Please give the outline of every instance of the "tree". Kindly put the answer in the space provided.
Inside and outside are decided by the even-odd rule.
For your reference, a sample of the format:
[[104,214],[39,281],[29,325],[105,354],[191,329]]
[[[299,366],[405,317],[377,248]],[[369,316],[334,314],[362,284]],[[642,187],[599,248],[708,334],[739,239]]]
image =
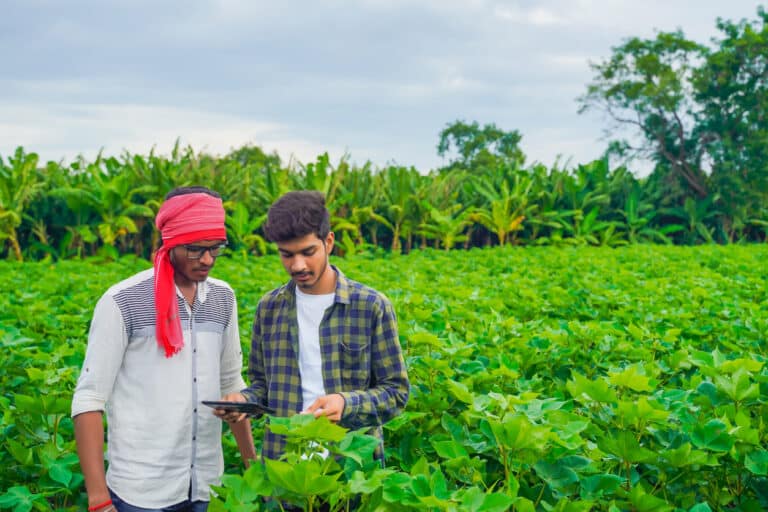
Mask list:
[[495,167],[501,163],[513,163],[522,164],[526,158],[519,146],[522,137],[517,130],[505,131],[499,128],[494,124],[486,124],[481,128],[477,122],[469,124],[462,121],[455,121],[446,126],[440,133],[437,149],[439,156],[444,157],[453,149],[458,153],[459,157],[452,160],[448,168],[457,166],[467,169],[475,169],[485,167]]
[[705,205],[718,214],[702,216],[707,221],[699,229],[700,236],[728,242],[740,239],[752,229],[750,220],[768,199],[768,56],[768,13],[761,7],[756,21],[716,21],[722,36],[706,46],[686,39],[681,32],[658,33],[654,39],[633,38],[614,48],[611,58],[593,66],[595,76],[581,100],[581,110],[598,109],[605,111],[618,127],[629,127],[641,143],[633,145],[625,141],[613,141],[611,148],[622,155],[648,157],[657,164],[650,182],[659,209],[676,208],[693,211],[691,205]]
[[707,143],[707,151],[712,163],[711,185],[720,195],[718,207],[722,213],[720,226],[726,239],[733,242],[737,232],[746,229],[749,217],[768,200],[768,56],[768,13],[760,7],[757,21],[753,23],[718,20],[718,28],[723,34],[716,49],[708,55],[705,64],[695,76],[695,98],[702,106],[702,116],[698,127],[701,132],[717,134]]
[[695,130],[701,109],[692,99],[692,81],[697,67],[707,56],[707,48],[685,38],[682,32],[658,33],[656,38],[651,40],[632,38],[620,46],[613,48],[611,59],[591,66],[596,75],[580,102],[580,113],[593,108],[604,111],[616,124],[614,128],[628,128],[641,137],[638,146],[625,141],[616,144],[627,156],[650,158],[675,178],[681,179],[695,196],[706,197],[708,193],[706,177],[703,167],[704,150],[714,135]]

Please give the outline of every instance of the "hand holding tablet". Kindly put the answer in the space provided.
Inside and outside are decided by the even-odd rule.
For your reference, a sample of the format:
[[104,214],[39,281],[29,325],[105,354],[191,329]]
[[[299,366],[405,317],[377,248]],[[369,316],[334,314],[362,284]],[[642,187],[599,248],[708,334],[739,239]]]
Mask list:
[[220,409],[229,412],[234,412],[243,413],[251,415],[266,414],[274,414],[275,411],[270,407],[254,402],[220,401],[203,400],[202,403],[205,405],[215,409]]

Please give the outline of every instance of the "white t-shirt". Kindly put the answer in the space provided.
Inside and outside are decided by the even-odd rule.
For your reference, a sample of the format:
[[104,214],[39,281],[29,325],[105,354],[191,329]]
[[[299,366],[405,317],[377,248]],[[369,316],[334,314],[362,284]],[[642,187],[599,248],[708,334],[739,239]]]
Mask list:
[[322,368],[322,357],[319,339],[319,327],[325,312],[334,302],[335,293],[325,294],[306,294],[296,288],[296,301],[299,338],[299,368],[302,385],[303,410],[306,410],[317,398],[326,394],[323,381]]

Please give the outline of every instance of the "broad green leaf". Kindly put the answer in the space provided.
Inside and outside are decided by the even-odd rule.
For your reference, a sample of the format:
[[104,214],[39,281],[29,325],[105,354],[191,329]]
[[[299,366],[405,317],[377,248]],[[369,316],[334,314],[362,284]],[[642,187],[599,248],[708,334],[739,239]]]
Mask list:
[[611,474],[598,474],[580,479],[581,493],[581,497],[589,499],[599,499],[606,495],[610,495],[614,493],[624,481],[624,478]]
[[430,486],[432,490],[432,494],[437,497],[441,499],[448,499],[449,497],[447,481],[441,469],[438,466],[433,473],[430,478]]
[[507,451],[518,452],[525,450],[542,451],[546,445],[546,439],[549,432],[549,427],[533,425],[525,416],[517,415],[506,415],[501,422],[494,420],[489,420],[489,423],[496,440],[500,445],[504,446]]
[[441,342],[439,338],[435,334],[427,332],[422,331],[411,334],[409,338],[409,343],[415,348],[422,346],[426,346],[435,349],[439,349],[444,346],[444,342]]
[[268,478],[265,465],[261,464],[251,464],[249,468],[243,473],[244,489],[242,501],[246,502],[251,501],[252,492],[258,496],[272,496],[274,487]]
[[431,473],[430,469],[430,465],[426,457],[423,456],[411,467],[410,474],[414,476],[418,475],[422,475],[428,478]]
[[554,462],[540,461],[533,465],[537,475],[545,481],[554,492],[561,494],[570,494],[568,487],[579,481],[579,477],[574,470],[558,461]]
[[457,382],[452,380],[446,380],[445,384],[448,391],[453,397],[462,402],[468,404],[473,404],[474,400],[474,397],[465,384],[461,382]]
[[708,457],[705,451],[693,450],[691,444],[686,442],[677,448],[663,451],[660,454],[661,458],[673,467],[677,467],[678,468],[693,465],[702,465],[707,464]]
[[297,465],[281,461],[265,459],[265,464],[267,475],[272,483],[293,493],[306,496],[313,495],[324,495],[336,489],[340,485],[337,480],[339,475],[329,476],[321,474],[320,464],[314,459],[300,461]]
[[649,384],[650,378],[645,375],[638,373],[638,369],[636,365],[626,367],[622,372],[609,372],[609,382],[615,386],[626,388],[639,392],[651,391],[652,389]]
[[535,512],[535,508],[534,503],[530,500],[526,498],[522,497],[516,497],[513,502],[515,512]]
[[669,416],[669,412],[664,410],[648,401],[646,397],[640,397],[633,401],[619,401],[617,408],[617,414],[623,421],[625,425],[631,425],[638,426],[642,423],[646,424],[662,423],[666,421]]
[[38,398],[20,394],[16,394],[14,398],[15,402],[16,408],[22,411],[29,413],[39,413],[43,412],[42,401]]
[[439,456],[446,459],[450,459],[462,457],[468,457],[468,453],[462,445],[455,441],[432,441],[431,443]]
[[603,379],[599,379],[592,381],[574,372],[572,380],[567,382],[566,387],[570,394],[577,400],[581,402],[589,402],[593,401],[607,403],[615,403],[617,400],[616,392],[609,387],[609,383]]
[[761,476],[768,476],[768,451],[764,450],[757,450],[746,455],[744,465],[753,474]]
[[374,452],[381,442],[378,438],[358,432],[351,432],[346,434],[337,447],[333,448],[332,451],[354,460],[361,465],[367,460],[372,459]]
[[62,484],[64,487],[68,487],[72,479],[73,475],[72,471],[67,468],[66,465],[59,463],[55,463],[48,467],[49,476],[55,481]]
[[347,430],[333,423],[324,416],[317,418],[310,414],[299,414],[286,418],[270,418],[269,428],[273,433],[284,435],[289,439],[297,439],[324,442],[338,442],[342,440],[346,434]]
[[12,439],[7,439],[6,443],[8,450],[16,461],[23,465],[31,465],[33,460],[33,450]]
[[361,471],[355,471],[350,479],[350,489],[353,494],[370,494],[383,487],[384,481],[394,473],[392,470],[386,469],[377,469],[370,475],[366,475]]
[[14,512],[29,512],[33,507],[35,502],[39,495],[31,493],[27,486],[15,486],[8,489],[4,494],[0,495],[0,508],[13,508]]
[[734,439],[728,431],[727,425],[719,420],[711,420],[703,425],[699,424],[695,425],[691,433],[691,441],[695,446],[699,448],[716,452],[726,452],[730,450],[734,443]]
[[428,415],[424,412],[406,411],[383,425],[384,428],[391,431],[397,431],[408,425],[412,425],[416,421]]
[[621,431],[612,435],[607,435],[597,442],[600,449],[626,462],[635,463],[654,461],[657,457],[656,453],[643,447],[641,447],[634,435],[630,432],[626,431]]
[[732,400],[738,402],[742,402],[751,398],[757,398],[760,393],[758,384],[750,382],[750,376],[748,372],[742,368],[738,368],[732,375],[714,377],[714,383],[718,390],[722,392]]
[[387,502],[397,504],[414,505],[419,503],[418,499],[414,494],[412,487],[412,478],[407,474],[397,472],[385,478],[384,483],[383,497]]
[[639,486],[634,486],[630,494],[629,499],[637,512],[667,512],[675,509],[671,506],[665,501],[652,495],[648,494]]
[[483,494],[482,502],[478,508],[471,509],[475,512],[505,512],[512,506],[514,499],[502,493],[496,492]]
[[483,504],[486,494],[477,487],[473,486],[464,491],[461,500],[462,509],[468,512],[477,512],[479,508]]
[[718,368],[725,373],[735,373],[740,370],[750,373],[759,373],[764,366],[763,362],[752,359],[742,358],[726,361]]
[[554,512],[588,512],[593,510],[594,504],[592,501],[578,501],[567,498],[561,498],[551,510]]
[[626,326],[627,332],[631,334],[633,338],[637,341],[642,341],[649,337],[647,330],[644,329],[634,324],[630,324]]

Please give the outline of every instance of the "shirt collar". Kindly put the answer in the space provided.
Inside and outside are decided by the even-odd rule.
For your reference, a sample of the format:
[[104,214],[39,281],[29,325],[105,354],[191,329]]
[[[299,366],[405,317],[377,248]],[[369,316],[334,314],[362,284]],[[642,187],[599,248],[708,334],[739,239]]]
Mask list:
[[[337,275],[334,301],[335,303],[350,304],[350,282],[340,270],[335,265],[330,265],[330,267]],[[286,298],[290,298],[290,300],[295,301],[296,291],[296,285],[292,279],[283,288],[278,294]]]
[[[205,303],[210,287],[207,279],[203,281],[198,281],[197,286],[196,294],[196,298],[199,302],[201,304]],[[175,285],[176,293],[178,297],[184,298],[182,293],[178,286],[179,285]]]

